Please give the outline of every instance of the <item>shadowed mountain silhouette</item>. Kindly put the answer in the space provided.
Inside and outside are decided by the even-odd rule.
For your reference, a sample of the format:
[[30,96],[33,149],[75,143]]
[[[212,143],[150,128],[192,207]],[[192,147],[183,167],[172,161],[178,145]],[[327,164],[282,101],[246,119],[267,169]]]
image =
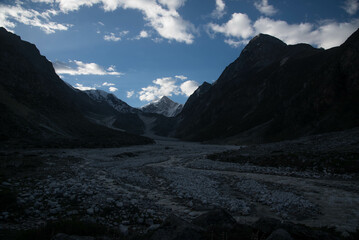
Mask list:
[[152,140],[99,125],[93,120],[108,117],[118,118],[118,112],[106,103],[100,103],[93,100],[85,93],[70,87],[57,76],[52,65],[38,50],[35,45],[22,40],[19,36],[6,31],[4,28],[0,28],[0,107],[1,111],[0,122],[0,133],[2,146],[31,146],[35,147],[46,146],[59,147],[98,146],[105,147],[135,144],[152,143]]
[[195,99],[189,98],[177,120],[176,136],[182,139],[202,141],[211,140],[224,141],[234,143],[257,143],[284,140],[313,134],[353,128],[359,126],[359,34],[357,30],[345,43],[338,47],[326,50],[314,48],[306,44],[288,45],[276,38],[265,34],[261,34],[253,38],[240,54],[239,58],[227,67],[216,82],[211,86],[206,85],[206,91]]

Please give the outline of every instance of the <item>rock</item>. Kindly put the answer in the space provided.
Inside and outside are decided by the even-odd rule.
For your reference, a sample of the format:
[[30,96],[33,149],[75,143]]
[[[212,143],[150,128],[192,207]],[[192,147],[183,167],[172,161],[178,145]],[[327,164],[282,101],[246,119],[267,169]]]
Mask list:
[[90,236],[84,236],[68,235],[63,233],[59,233],[55,235],[51,240],[95,240],[95,238]]
[[94,214],[94,209],[93,208],[89,208],[88,210],[87,208],[87,213],[91,215]]
[[6,186],[13,186],[11,184],[5,181],[1,183],[3,184],[1,185]]
[[129,234],[128,233],[128,227],[122,224],[120,224],[119,227],[120,232],[125,235]]
[[123,207],[123,203],[118,201],[114,204],[116,204],[116,206],[120,208]]
[[183,239],[200,240],[204,239],[202,235],[203,235],[203,230],[195,225],[191,224],[184,220],[172,214],[167,218],[161,226],[161,227],[156,230],[156,231],[152,233],[151,237],[148,239],[155,240],[178,240]]
[[293,238],[291,236],[286,230],[282,229],[278,229],[273,232],[272,233],[266,240],[293,240]]
[[271,233],[277,229],[280,228],[281,224],[281,223],[279,220],[271,218],[261,218],[253,224],[253,226],[254,228],[259,230],[259,231],[269,235]]
[[142,224],[143,224],[144,220],[143,218],[138,218],[137,221],[137,223]]
[[222,209],[216,209],[203,214],[192,221],[192,223],[203,228],[208,228],[206,229],[213,227],[224,229],[230,229],[234,227],[237,223],[236,221],[229,213]]
[[145,222],[147,225],[152,226],[154,222],[153,223],[153,219],[149,218],[147,218]]
[[157,229],[162,225],[159,224],[155,224],[151,225],[148,229],[147,227],[147,232],[156,230]]

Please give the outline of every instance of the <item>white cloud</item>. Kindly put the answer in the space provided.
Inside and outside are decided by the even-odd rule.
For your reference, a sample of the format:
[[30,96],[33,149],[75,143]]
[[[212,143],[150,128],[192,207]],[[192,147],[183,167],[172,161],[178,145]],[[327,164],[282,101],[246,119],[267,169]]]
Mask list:
[[[80,7],[85,6],[90,7],[101,2],[101,0],[54,0],[59,4],[59,8],[65,13],[67,13],[71,11],[75,11],[79,10]],[[113,0],[109,0],[111,1]]]
[[112,92],[114,92],[118,90],[118,88],[114,87],[109,87],[109,91]]
[[211,30],[216,33],[222,33],[226,36],[229,37],[234,37],[246,39],[251,36],[253,36],[254,31],[251,25],[251,21],[247,15],[246,14],[238,13],[233,13],[231,18],[228,22],[221,25],[211,23],[208,25],[210,29]]
[[341,44],[358,28],[359,24],[359,19],[354,19],[350,22],[339,23],[332,21],[323,21],[316,25],[310,23],[290,24],[284,21],[270,19],[268,18],[260,18],[255,22],[254,27],[256,29],[256,33],[264,33],[272,35],[282,40],[288,44],[306,43],[318,46],[318,47],[329,48],[337,46]]
[[32,2],[38,2],[50,4],[54,2],[54,0],[32,0]]
[[158,78],[157,79],[153,81],[154,85],[151,85],[144,88],[139,92],[138,91],[140,101],[153,101],[161,98],[164,96],[181,95],[179,94],[188,96],[194,92],[192,91],[195,91],[199,85],[198,83],[192,80],[186,81],[179,85],[177,82],[179,78],[177,76],[174,78],[170,77]]
[[142,101],[152,101],[160,98],[164,96],[171,96],[174,94],[179,96],[180,92],[179,88],[176,84],[176,80],[170,77],[165,77],[163,78],[158,78],[152,82],[156,85],[151,85],[141,89],[143,90],[139,92],[139,99]]
[[128,31],[124,31],[120,32],[120,33],[116,35],[115,33],[111,33],[104,36],[104,40],[109,41],[114,41],[116,42],[121,40],[123,36],[127,35],[130,32]]
[[105,82],[101,85],[104,86],[114,86],[116,84]]
[[184,4],[186,0],[158,0],[158,2],[165,6],[166,6],[171,10],[175,10],[184,5]]
[[74,61],[70,60],[69,63],[64,63],[59,61],[53,62],[53,65],[57,74],[79,75],[115,75],[119,76],[123,74],[122,73],[114,71],[114,69],[112,69],[113,71],[106,70],[101,66],[95,63],[85,63],[81,61],[74,60]]
[[110,33],[110,34],[104,36],[104,40],[109,41],[113,41],[117,42],[115,41],[120,41],[121,39],[122,38],[118,36],[117,38],[114,33]]
[[15,21],[26,25],[38,27],[43,31],[48,34],[54,33],[57,31],[62,31],[69,30],[67,29],[73,25],[69,24],[62,24],[50,21],[51,17],[57,15],[58,13],[56,10],[52,9],[47,10],[43,12],[39,12],[35,10],[29,9],[25,9],[19,4],[12,6],[8,5],[0,4],[0,25],[11,31],[16,25]]
[[147,38],[150,37],[149,33],[147,31],[143,30],[139,33],[140,34],[133,39],[138,40],[143,38]]
[[208,26],[211,31],[215,33],[221,33],[226,36],[225,42],[233,47],[237,47],[248,42],[253,37],[257,34],[262,33],[268,34],[276,37],[282,40],[288,44],[305,43],[311,44],[319,47],[328,48],[340,45],[342,43],[359,27],[359,19],[353,19],[349,22],[340,23],[330,20],[322,21],[316,24],[310,23],[289,24],[285,21],[272,19],[267,17],[258,18],[253,24],[246,14],[238,13],[234,13],[229,21],[221,25],[210,23]]
[[223,0],[216,0],[216,7],[214,11],[213,11],[211,15],[213,16],[211,17],[218,18],[222,18],[225,14],[225,4]]
[[185,76],[181,75],[176,75],[175,78],[177,78],[183,81],[184,80],[189,79]]
[[106,69],[108,70],[106,71],[111,71],[111,72],[115,71],[115,67],[116,66],[112,65]]
[[180,88],[183,94],[186,94],[184,95],[189,96],[198,88],[199,84],[197,82],[190,80],[185,82],[180,85]]
[[82,84],[76,83],[74,87],[73,85],[73,87],[82,91],[91,90],[95,90],[97,89],[93,87],[85,86]]
[[131,98],[134,94],[134,93],[133,89],[132,91],[128,91],[126,92],[127,94],[127,98]]
[[359,1],[357,0],[346,0],[344,4],[343,9],[350,15],[355,15],[359,8]]
[[[96,4],[102,4],[102,8],[106,11],[113,11],[118,8],[129,9],[133,9],[141,11],[144,17],[144,20],[148,22],[148,25],[155,29],[162,38],[190,44],[194,41],[194,37],[193,33],[196,32],[194,25],[183,19],[178,12],[177,9],[184,5],[185,0],[109,0],[55,0],[59,5],[60,10],[65,13],[78,10],[80,7],[85,6],[90,7]],[[117,39],[120,37],[112,37],[109,35],[108,39]]]
[[263,14],[269,16],[271,16],[275,14],[279,10],[275,9],[272,5],[269,5],[268,0],[262,0],[254,3],[254,5],[257,9],[259,11]]
[[104,9],[108,11],[114,10],[118,7],[121,7],[125,9],[134,9],[139,10],[143,13],[144,17],[148,24],[156,30],[160,36],[166,39],[173,40],[180,42],[184,42],[188,44],[192,44],[194,37],[192,32],[194,32],[194,28],[192,24],[182,19],[178,12],[177,13],[177,8],[183,5],[184,1],[179,0],[177,1],[166,1],[170,9],[165,9],[155,1],[135,0],[118,0],[115,5],[112,0],[104,0]]
[[248,44],[249,40],[243,40],[239,41],[231,39],[225,39],[224,42],[233,47],[236,48],[241,45],[243,45]]

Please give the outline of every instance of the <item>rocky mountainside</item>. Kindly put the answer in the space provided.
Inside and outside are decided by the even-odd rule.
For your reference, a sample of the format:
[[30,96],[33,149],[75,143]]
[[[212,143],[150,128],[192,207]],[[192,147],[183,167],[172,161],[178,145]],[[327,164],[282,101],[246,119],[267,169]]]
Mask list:
[[132,144],[152,143],[150,139],[114,130],[95,123],[100,119],[107,118],[114,118],[121,126],[122,116],[107,104],[97,102],[88,97],[86,93],[72,89],[57,76],[52,65],[39,51],[34,44],[23,41],[17,35],[7,32],[4,28],[0,28],[0,107],[1,111],[0,122],[0,138],[3,146],[11,145],[20,146],[65,146],[69,147],[76,146],[116,146]]
[[140,108],[145,113],[155,113],[163,115],[167,117],[174,117],[176,116],[182,111],[183,105],[175,102],[173,101],[169,98],[165,96],[164,96],[160,99],[152,102]]
[[198,97],[190,97],[177,119],[178,123],[175,136],[189,140],[225,140],[233,143],[266,142],[288,139],[319,133],[347,129],[359,126],[359,67],[359,34],[357,30],[345,43],[338,47],[326,50],[314,48],[307,44],[287,45],[278,39],[268,35],[261,34],[252,39],[235,61],[226,68],[219,78],[212,86],[206,85],[206,91]]

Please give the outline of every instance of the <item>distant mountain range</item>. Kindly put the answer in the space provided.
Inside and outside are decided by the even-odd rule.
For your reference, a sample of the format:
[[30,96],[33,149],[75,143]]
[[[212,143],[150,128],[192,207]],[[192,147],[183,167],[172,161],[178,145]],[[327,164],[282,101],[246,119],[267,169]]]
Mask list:
[[99,147],[119,146],[133,144],[153,143],[151,139],[135,135],[150,132],[158,135],[175,137],[185,140],[220,142],[241,144],[246,143],[258,143],[285,140],[313,134],[347,129],[359,126],[359,34],[358,30],[341,46],[326,50],[314,48],[306,44],[288,45],[269,35],[261,34],[252,39],[237,59],[226,68],[216,82],[211,84],[205,82],[190,96],[184,106],[164,97],[139,109],[133,108],[112,94],[99,90],[82,91],[72,88],[57,76],[52,65],[38,50],[34,44],[23,41],[19,37],[0,27],[0,140],[3,146],[14,146]]

